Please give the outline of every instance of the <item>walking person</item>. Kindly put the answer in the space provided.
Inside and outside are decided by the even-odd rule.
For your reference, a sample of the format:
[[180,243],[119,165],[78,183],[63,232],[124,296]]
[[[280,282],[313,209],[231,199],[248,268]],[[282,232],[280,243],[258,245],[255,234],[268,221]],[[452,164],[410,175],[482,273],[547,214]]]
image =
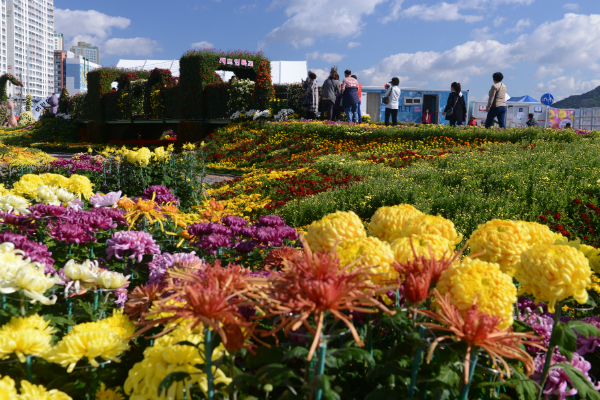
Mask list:
[[318,100],[319,102],[318,94],[317,77],[314,69],[310,69],[308,73],[308,78],[306,81],[302,81],[302,85],[306,90],[303,96],[302,101],[302,105],[305,109],[305,113],[306,119],[317,119]]
[[385,113],[385,125],[388,126],[390,117],[391,116],[392,121],[392,125],[397,125],[397,118],[398,112],[399,102],[401,91],[398,86],[400,82],[399,78],[395,77],[388,83],[384,85],[386,92],[382,100],[383,103],[386,104]]
[[334,107],[336,100],[336,95],[341,95],[339,77],[335,68],[331,68],[330,74],[327,80],[326,79],[322,86],[321,109],[322,112],[321,117],[322,120],[326,111],[327,114],[327,119],[331,121],[333,120],[334,111]]
[[507,91],[506,87],[502,82],[503,78],[503,74],[499,72],[493,73],[493,84],[489,92],[489,98],[487,108],[487,118],[485,123],[485,127],[488,128],[492,126],[495,118],[497,117],[498,123],[501,128],[506,128],[505,124],[506,110],[507,112],[506,101],[506,95]]
[[451,92],[448,98],[447,104],[442,115],[446,115],[446,120],[449,121],[449,126],[463,126],[466,119],[467,109],[465,101],[461,91],[461,85],[457,82],[453,82],[451,85]]
[[352,75],[352,76],[358,83],[358,98],[359,100],[357,108],[358,118],[358,122],[361,123],[362,123],[362,115],[361,111],[362,97],[362,85],[358,82],[357,77],[356,75]]
[[358,88],[359,86],[358,81],[351,76],[351,71],[346,69],[345,74],[345,78],[340,86],[342,94],[342,106],[344,107],[348,122],[358,122],[358,114],[357,112],[359,100],[358,93]]

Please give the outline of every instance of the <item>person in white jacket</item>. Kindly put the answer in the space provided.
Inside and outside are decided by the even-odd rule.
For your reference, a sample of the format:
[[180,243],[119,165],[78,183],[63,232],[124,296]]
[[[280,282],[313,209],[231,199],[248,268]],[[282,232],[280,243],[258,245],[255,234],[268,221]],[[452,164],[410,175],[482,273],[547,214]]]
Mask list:
[[399,78],[395,77],[388,83],[383,86],[387,89],[384,98],[388,98],[385,111],[385,125],[388,126],[390,117],[391,116],[392,121],[392,125],[397,125],[397,118],[401,91],[398,86],[400,82]]

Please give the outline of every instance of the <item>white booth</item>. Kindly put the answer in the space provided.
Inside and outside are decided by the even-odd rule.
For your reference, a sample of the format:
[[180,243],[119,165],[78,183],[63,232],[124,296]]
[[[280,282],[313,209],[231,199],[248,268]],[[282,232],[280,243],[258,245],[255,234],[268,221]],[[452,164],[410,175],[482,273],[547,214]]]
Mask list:
[[[546,126],[547,120],[547,111],[548,107],[529,96],[515,97],[510,97],[507,93],[506,98],[507,107],[506,120],[506,127],[512,127],[525,126],[528,119],[528,114],[532,113],[537,121],[539,126]],[[469,116],[474,116],[479,126],[484,125],[487,118],[487,101],[473,101],[469,107]]]

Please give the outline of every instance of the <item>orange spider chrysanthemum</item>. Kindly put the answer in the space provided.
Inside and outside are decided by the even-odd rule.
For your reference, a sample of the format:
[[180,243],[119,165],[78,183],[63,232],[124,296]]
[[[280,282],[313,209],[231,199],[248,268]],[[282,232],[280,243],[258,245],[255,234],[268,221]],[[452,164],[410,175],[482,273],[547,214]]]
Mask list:
[[[349,317],[340,311],[353,310],[368,313],[375,313],[377,307],[390,315],[396,314],[375,299],[376,294],[386,293],[394,287],[382,287],[367,283],[368,277],[365,268],[357,268],[354,263],[341,268],[335,251],[313,254],[303,237],[301,239],[304,249],[304,253],[284,262],[280,273],[273,274],[268,279],[268,286],[269,297],[262,300],[268,309],[267,317],[278,316],[273,329],[263,335],[274,334],[283,329],[287,332],[294,331],[303,325],[314,337],[307,359],[311,360],[321,337],[325,312],[330,312],[336,318],[344,322],[351,332],[357,344],[363,346],[358,334]],[[312,315],[316,323],[316,329],[307,322]]]
[[[162,222],[166,220],[164,216],[161,212],[156,203],[153,199],[147,200],[138,199],[136,203],[134,208],[124,216],[129,225],[129,229],[133,228],[140,217],[145,217],[150,224],[159,223],[162,231],[164,231],[164,227]],[[153,194],[154,199],[155,194]]]
[[116,204],[120,208],[130,211],[135,209],[135,202],[134,202],[130,199],[126,197],[121,198],[123,199],[118,200]]
[[[509,379],[511,375],[509,366],[504,358],[514,359],[523,362],[528,376],[534,373],[535,369],[533,359],[521,345],[526,345],[546,349],[540,345],[541,338],[533,333],[523,333],[513,332],[512,327],[502,331],[497,326],[502,322],[499,317],[479,312],[476,303],[469,309],[463,317],[459,309],[450,302],[450,294],[442,297],[436,288],[434,292],[439,309],[437,313],[427,310],[414,310],[417,312],[443,324],[421,323],[428,329],[448,332],[449,334],[441,336],[435,339],[430,346],[427,358],[429,362],[435,349],[440,342],[446,339],[453,339],[457,341],[463,341],[467,343],[467,351],[465,359],[465,383],[468,383],[468,375],[471,353],[471,349],[476,346],[480,347],[486,351],[492,360],[493,366],[497,371],[505,373]],[[504,366],[503,372],[497,365],[497,360]],[[499,379],[503,380],[502,374]]]

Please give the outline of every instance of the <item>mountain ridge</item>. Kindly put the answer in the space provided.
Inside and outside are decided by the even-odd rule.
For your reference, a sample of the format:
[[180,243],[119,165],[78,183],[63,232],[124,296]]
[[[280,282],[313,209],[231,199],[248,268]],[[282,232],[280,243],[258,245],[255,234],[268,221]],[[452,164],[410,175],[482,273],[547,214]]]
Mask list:
[[588,92],[578,95],[573,95],[559,101],[551,105],[556,108],[571,109],[599,107],[600,107],[600,85],[594,89]]

